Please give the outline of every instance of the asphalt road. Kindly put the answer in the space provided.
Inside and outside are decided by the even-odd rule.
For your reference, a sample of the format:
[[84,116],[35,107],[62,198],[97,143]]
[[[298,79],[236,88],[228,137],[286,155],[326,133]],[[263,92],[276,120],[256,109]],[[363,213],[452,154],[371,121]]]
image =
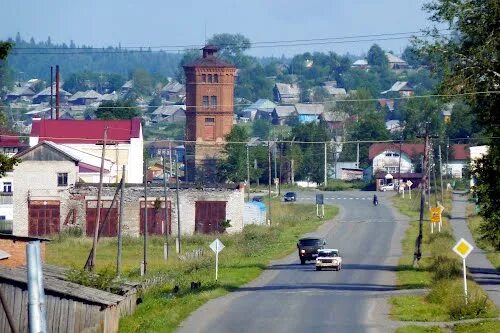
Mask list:
[[[406,222],[389,206],[387,198],[393,193],[378,193],[380,206],[374,207],[372,203],[373,192],[351,191],[353,192],[325,192],[325,204],[336,204],[342,209],[336,219],[325,224],[316,232],[311,234],[324,237],[327,242],[327,247],[338,248],[343,258],[343,269],[339,271],[315,271],[313,262],[301,266],[296,253],[273,263],[259,278],[235,292],[208,302],[182,323],[179,332],[208,332],[212,333],[259,332],[393,332],[392,328],[384,326],[385,314],[380,311],[382,295],[395,291],[395,269],[400,252],[400,242]],[[314,202],[316,192],[298,192],[298,202]]]

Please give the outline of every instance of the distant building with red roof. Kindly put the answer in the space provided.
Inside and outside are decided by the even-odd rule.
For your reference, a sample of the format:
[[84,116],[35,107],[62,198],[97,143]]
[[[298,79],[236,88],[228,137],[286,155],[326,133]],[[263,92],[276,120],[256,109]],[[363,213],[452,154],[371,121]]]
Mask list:
[[113,163],[116,170],[112,170],[117,174],[121,174],[122,166],[126,164],[126,182],[131,183],[141,183],[143,180],[143,145],[144,145],[140,118],[135,118],[128,120],[65,120],[33,119],[32,128],[29,141],[30,148],[43,141],[49,141],[96,156],[100,158],[102,153],[102,147],[105,129],[107,128],[106,153],[105,158]]

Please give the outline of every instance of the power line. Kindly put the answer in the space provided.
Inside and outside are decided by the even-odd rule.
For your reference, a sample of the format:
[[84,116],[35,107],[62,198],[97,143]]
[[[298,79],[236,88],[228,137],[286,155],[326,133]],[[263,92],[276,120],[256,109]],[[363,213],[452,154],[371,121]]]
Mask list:
[[[184,52],[185,50],[194,47],[180,48],[156,47],[132,47],[112,49],[108,48],[87,48],[49,48],[54,50],[50,52],[24,52],[23,50],[37,49],[40,50],[47,50],[48,48],[40,47],[42,48],[13,48],[11,55],[56,55],[97,54],[111,54],[134,53],[172,52]],[[250,44],[249,49],[288,47],[319,45],[356,43],[365,42],[371,42],[407,39],[417,37],[428,37],[424,34],[419,35],[397,36],[389,37],[375,38],[349,39],[345,37],[342,41],[340,37],[335,40],[331,39],[312,39],[299,42],[299,40],[290,42],[265,42],[269,44],[255,45]],[[153,52],[152,48],[159,48]],[[200,48],[203,46],[199,45],[195,48]]]
[[[452,94],[438,94],[416,95],[399,97],[389,98],[385,98],[381,97],[379,98],[357,99],[336,99],[326,100],[322,102],[306,102],[298,103],[296,104],[317,105],[325,105],[331,103],[365,102],[377,102],[381,100],[405,100],[427,98],[444,98],[459,97],[477,95],[499,94],[500,90],[493,90],[495,91],[490,91],[468,92]],[[166,105],[147,105],[145,106],[105,106],[102,108],[111,109],[123,109],[158,108]],[[217,105],[217,108],[227,108],[233,106],[248,106],[254,103],[237,103],[230,105]],[[206,108],[206,106],[200,105],[189,105],[185,108]],[[0,108],[9,108],[9,105],[0,105]],[[69,107],[61,106],[61,110],[71,108]],[[42,113],[46,111],[39,111]],[[179,105],[180,107],[185,105]],[[210,106],[209,109],[213,109]],[[177,104],[172,104],[171,106]],[[98,108],[98,106],[93,108]]]
[[[286,40],[262,41],[251,42],[245,45],[251,48],[259,47],[259,45],[300,43],[309,42],[322,42],[354,39],[355,40],[362,38],[370,38],[390,36],[409,35],[403,38],[411,38],[411,35],[418,34],[422,35],[422,31],[408,31],[406,32],[397,32],[373,34],[355,35],[330,37]],[[181,50],[196,48],[200,48],[204,46],[200,44],[188,44],[186,45],[163,45],[153,46],[149,45],[137,46],[121,46],[115,47],[122,50],[139,49],[183,49]],[[48,50],[74,50],[72,49],[81,50],[102,50],[114,47],[76,47],[63,49],[60,47],[14,47],[13,50],[35,50],[39,49]],[[234,43],[225,43],[216,45],[220,47],[239,46],[241,44]],[[452,29],[440,29],[439,32],[449,31]]]

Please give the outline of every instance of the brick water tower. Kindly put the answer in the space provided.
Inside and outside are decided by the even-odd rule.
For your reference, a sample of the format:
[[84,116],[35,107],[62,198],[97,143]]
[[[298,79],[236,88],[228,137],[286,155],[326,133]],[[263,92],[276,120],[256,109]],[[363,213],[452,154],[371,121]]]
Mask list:
[[231,64],[217,57],[218,47],[211,45],[206,45],[203,49],[203,56],[191,63],[184,66],[186,81],[186,117],[185,146],[186,150],[185,163],[186,181],[216,181],[216,163],[222,156],[225,143],[225,136],[230,133],[233,125],[234,103],[234,86],[236,67]]

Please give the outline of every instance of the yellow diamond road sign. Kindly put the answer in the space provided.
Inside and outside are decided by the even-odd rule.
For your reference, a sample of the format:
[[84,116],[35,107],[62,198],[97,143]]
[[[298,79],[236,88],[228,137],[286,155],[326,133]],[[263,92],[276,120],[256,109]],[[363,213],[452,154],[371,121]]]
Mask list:
[[473,249],[474,247],[464,239],[462,237],[453,248],[453,251],[463,258],[464,259],[468,256]]

